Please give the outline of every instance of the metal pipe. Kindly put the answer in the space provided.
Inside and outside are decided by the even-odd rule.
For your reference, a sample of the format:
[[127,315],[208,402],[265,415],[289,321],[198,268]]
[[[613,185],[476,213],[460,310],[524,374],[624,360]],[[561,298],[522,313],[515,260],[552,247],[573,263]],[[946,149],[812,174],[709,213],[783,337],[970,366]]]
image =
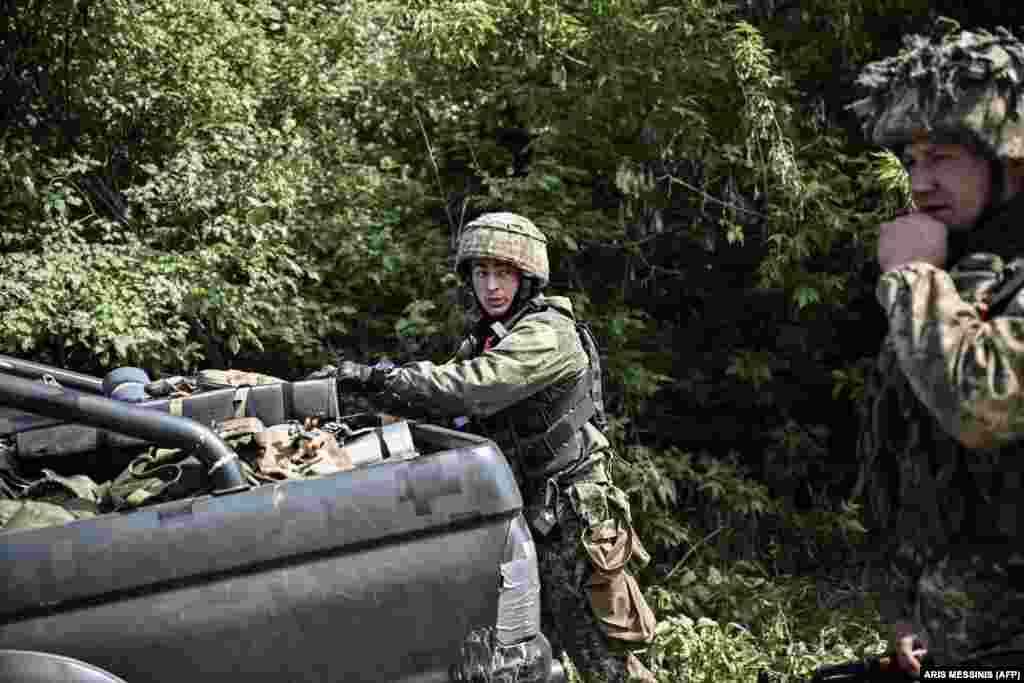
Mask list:
[[179,448],[194,452],[208,467],[216,491],[222,491],[245,488],[246,484],[236,454],[209,428],[191,419],[169,415],[159,411],[84,393],[64,386],[59,387],[0,373],[0,404],[25,411],[104,429],[136,437],[161,446]]
[[62,385],[97,394],[103,394],[103,382],[101,378],[71,371],[56,367],[24,360],[0,354],[0,372],[13,373],[29,379],[39,379],[46,375],[50,375]]

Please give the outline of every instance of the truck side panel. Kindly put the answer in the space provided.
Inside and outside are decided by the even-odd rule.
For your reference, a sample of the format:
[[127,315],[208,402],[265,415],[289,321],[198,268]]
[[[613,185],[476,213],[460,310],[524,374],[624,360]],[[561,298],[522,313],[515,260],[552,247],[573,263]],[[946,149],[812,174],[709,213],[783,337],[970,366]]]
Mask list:
[[0,647],[51,652],[80,659],[108,670],[129,682],[192,683],[235,681],[404,681],[421,683],[447,681],[449,667],[458,661],[459,646],[472,629],[495,624],[499,590],[496,568],[500,562],[510,518],[498,518],[480,526],[438,535],[426,535],[394,544],[312,558],[239,575],[185,585],[0,625]]
[[455,448],[312,480],[283,482],[223,496],[206,496],[151,506],[130,513],[105,515],[60,526],[0,534],[0,649],[35,650],[68,656],[102,667],[132,682],[262,681],[446,681],[469,633],[496,625],[503,559],[510,526],[523,505],[509,465],[491,443],[444,430],[416,428],[422,442]]
[[454,528],[517,512],[523,505],[507,462],[492,445],[441,452],[398,462],[390,462],[314,480],[283,482],[225,496],[207,496],[162,504],[123,514],[110,514],[57,527],[0,534],[0,582],[7,594],[0,604],[0,622],[125,591],[160,587],[169,582],[245,571],[264,562],[274,562],[311,553],[361,549],[363,545],[402,543],[405,535],[421,533],[443,534]]

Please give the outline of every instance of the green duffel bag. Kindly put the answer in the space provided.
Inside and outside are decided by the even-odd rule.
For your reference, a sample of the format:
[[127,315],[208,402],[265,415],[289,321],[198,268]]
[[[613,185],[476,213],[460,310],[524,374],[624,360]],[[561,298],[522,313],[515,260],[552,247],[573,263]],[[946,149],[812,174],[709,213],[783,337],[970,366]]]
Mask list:
[[104,485],[98,485],[87,476],[79,475],[68,477],[60,476],[49,470],[43,470],[41,478],[31,482],[17,499],[0,500],[0,533],[12,531],[59,525],[96,516],[100,512],[99,503],[104,494]]
[[13,531],[61,525],[87,517],[93,516],[94,514],[77,513],[56,504],[30,500],[0,500],[0,533],[5,533]]
[[61,525],[81,519],[93,517],[98,513],[95,507],[75,501],[65,505],[60,505],[41,501],[27,500],[0,500],[0,533],[4,533],[21,530]]
[[169,449],[153,447],[147,452],[133,459],[126,469],[108,485],[104,506],[113,510],[122,510],[135,508],[145,504],[161,502],[194,496],[206,491],[209,487],[207,468],[198,458],[178,449]]
[[[209,468],[196,457],[180,449],[151,447],[147,452],[137,456],[119,476],[107,486],[104,507],[115,510],[131,509],[144,505],[192,497],[206,493],[210,487]],[[251,448],[254,435],[264,430],[262,424],[257,418],[234,418],[218,425],[217,432],[227,445],[237,452],[244,452]]]

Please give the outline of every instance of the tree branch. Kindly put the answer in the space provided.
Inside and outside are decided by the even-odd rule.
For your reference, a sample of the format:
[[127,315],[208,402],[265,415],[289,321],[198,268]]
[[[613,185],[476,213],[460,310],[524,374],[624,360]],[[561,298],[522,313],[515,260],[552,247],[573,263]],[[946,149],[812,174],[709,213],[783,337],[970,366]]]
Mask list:
[[428,153],[434,172],[435,178],[439,191],[444,199],[445,210],[449,223],[450,228],[454,232],[456,228],[447,199],[448,195],[444,189],[440,178],[439,169],[429,137],[424,124],[418,106],[414,110],[419,126],[423,136]]
[[667,174],[656,178],[659,181],[668,179],[670,183],[682,185],[685,188],[699,195],[704,199],[718,205],[762,218],[767,220],[768,216],[759,212],[742,207],[719,199],[708,194],[702,190],[672,175]]

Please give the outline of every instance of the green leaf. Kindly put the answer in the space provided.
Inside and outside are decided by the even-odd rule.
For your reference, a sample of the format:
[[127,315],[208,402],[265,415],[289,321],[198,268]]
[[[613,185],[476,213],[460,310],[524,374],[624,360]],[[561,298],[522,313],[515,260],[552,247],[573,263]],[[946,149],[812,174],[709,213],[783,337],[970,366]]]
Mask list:
[[741,247],[744,243],[745,235],[743,226],[733,222],[728,224],[726,235],[727,242],[731,245],[738,243]]
[[561,179],[556,176],[550,175],[545,175],[541,177],[541,183],[545,190],[550,193],[554,193],[561,190],[563,186]]
[[412,302],[406,306],[405,311],[408,314],[413,317],[419,318],[423,318],[425,314],[437,308],[437,304],[433,301],[420,299]]
[[400,318],[395,324],[395,330],[397,335],[403,338],[407,338],[416,336],[418,331],[419,326],[417,322],[409,318]]
[[797,306],[798,310],[802,310],[810,305],[816,304],[821,302],[821,295],[818,289],[810,286],[799,286],[794,294],[794,300]]
[[609,320],[608,327],[610,337],[619,338],[624,336],[627,324],[627,322],[625,318],[621,316],[617,316]]
[[628,366],[622,370],[621,376],[624,385],[631,388],[635,388],[641,385],[643,373],[642,369],[636,366]]

